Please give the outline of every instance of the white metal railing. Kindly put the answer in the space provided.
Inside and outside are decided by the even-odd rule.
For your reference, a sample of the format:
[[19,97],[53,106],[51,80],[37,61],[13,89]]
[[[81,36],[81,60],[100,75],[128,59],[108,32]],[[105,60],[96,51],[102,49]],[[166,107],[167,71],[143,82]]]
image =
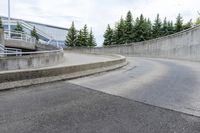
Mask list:
[[[10,37],[9,35],[9,31],[4,31],[4,38],[7,40],[21,40],[31,44],[35,44],[36,43],[36,39],[31,36],[28,34],[27,33],[14,31],[10,32]],[[47,42],[40,40],[39,41],[40,43],[46,45],[52,45],[58,48],[61,48],[61,46],[60,46],[58,41],[52,40],[50,40]]]
[[[52,39],[53,37],[46,33],[42,31],[36,27],[35,26],[36,29],[38,34],[45,37],[45,38]],[[16,21],[21,23],[19,24],[23,24],[22,25],[30,30],[32,30],[34,27],[34,26],[26,22],[22,21],[18,21]]]
[[47,43],[47,45],[51,45],[57,47],[58,48],[62,48],[61,43],[59,41],[53,40],[49,40]]
[[22,53],[21,49],[10,48],[6,48],[4,45],[0,44],[0,55],[2,56],[3,54],[3,56],[11,54],[11,55],[20,56],[21,56],[21,51]]
[[17,56],[30,55],[41,54],[50,53],[59,52],[63,52],[63,48],[60,48],[56,50],[44,51],[30,52],[22,52],[22,50],[20,49],[10,48],[6,48],[4,45],[0,44],[0,57],[9,56]]
[[28,43],[35,44],[36,43],[36,39],[35,38],[31,36],[26,33],[23,32],[11,31],[9,36],[9,31],[4,31],[4,38],[7,40],[20,40],[24,41]]
[[8,56],[8,55],[12,56],[16,56],[17,54],[17,56],[30,55],[42,54],[49,53],[62,52],[63,52],[63,48],[56,50],[44,51],[30,52],[18,52],[10,53],[12,52],[8,53],[1,53],[0,51],[0,57],[3,56]]
[[[22,20],[11,20],[12,25],[16,25],[17,23],[17,22],[21,24],[22,26],[23,27],[31,31],[32,29],[33,31],[34,25],[29,23]],[[36,29],[38,34],[44,37],[49,39],[53,38],[53,37],[44,32],[37,28],[37,26],[35,27]],[[8,20],[3,20],[4,25],[5,24],[8,24]]]

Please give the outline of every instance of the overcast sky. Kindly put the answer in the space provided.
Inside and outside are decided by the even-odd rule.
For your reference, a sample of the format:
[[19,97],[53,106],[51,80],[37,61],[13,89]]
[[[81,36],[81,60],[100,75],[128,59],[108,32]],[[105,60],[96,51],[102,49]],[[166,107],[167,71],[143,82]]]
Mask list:
[[[98,43],[98,45],[101,45],[103,38],[103,34],[108,24],[114,25],[116,21],[120,19],[121,16],[125,16],[128,10],[131,10],[135,19],[138,16],[142,13],[147,17],[153,20],[158,12],[162,18],[166,17],[170,20],[174,20],[179,13],[181,13],[185,21],[189,21],[191,18],[196,19],[198,16],[197,11],[200,10],[200,0],[11,0],[11,17],[42,23],[63,27],[67,28],[70,27],[72,21],[75,21],[76,27],[81,28],[86,23],[90,27],[92,27]],[[7,16],[7,0],[0,0],[0,15]]]

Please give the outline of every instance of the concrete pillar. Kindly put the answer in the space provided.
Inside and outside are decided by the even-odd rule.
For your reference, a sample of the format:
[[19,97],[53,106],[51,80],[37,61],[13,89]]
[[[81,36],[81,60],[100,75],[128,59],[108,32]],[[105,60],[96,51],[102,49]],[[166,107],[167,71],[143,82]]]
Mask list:
[[4,33],[3,29],[0,29],[0,44],[5,45],[4,37]]

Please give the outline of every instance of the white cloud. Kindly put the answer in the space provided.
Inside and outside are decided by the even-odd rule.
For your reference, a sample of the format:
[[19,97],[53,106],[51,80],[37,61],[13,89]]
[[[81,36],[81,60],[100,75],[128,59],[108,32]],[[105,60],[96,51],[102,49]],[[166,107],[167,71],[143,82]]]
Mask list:
[[[171,20],[175,19],[178,13],[181,13],[185,20],[187,21],[192,18],[194,19],[198,17],[197,10],[200,10],[199,7],[200,3],[199,0],[166,0],[168,1],[160,0],[142,0],[138,1],[134,0],[74,0],[76,1],[68,0],[11,0],[11,10],[12,8],[11,16],[17,18],[49,24],[64,27],[68,27],[71,25],[71,21],[75,21],[77,27],[80,28],[86,23],[88,26],[92,27],[97,39],[100,46],[103,39],[102,37],[108,23],[113,25],[122,15],[125,16],[127,11],[130,10],[132,11],[134,17],[138,16],[142,13],[147,17],[154,19],[158,12],[162,18],[166,17]],[[0,15],[7,16],[7,0],[0,0]]]

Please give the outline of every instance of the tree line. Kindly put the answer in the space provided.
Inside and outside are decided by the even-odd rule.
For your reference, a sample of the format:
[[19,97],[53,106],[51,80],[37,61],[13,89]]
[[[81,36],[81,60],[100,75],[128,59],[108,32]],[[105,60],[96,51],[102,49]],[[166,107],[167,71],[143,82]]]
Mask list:
[[[107,28],[104,34],[104,40],[103,45],[113,45],[124,44],[128,43],[139,42],[157,38],[160,37],[166,36],[192,27],[193,25],[192,20],[186,23],[183,23],[183,17],[179,13],[177,17],[175,24],[171,21],[167,20],[166,16],[163,21],[162,21],[159,14],[157,14],[156,18],[153,23],[152,23],[150,19],[143,16],[143,14],[142,14],[134,20],[131,12],[129,10],[128,12],[125,19],[121,17],[120,21],[116,23],[115,27],[113,28],[108,24]],[[200,18],[198,18],[196,22],[196,25],[200,24]]]
[[86,23],[83,28],[84,29],[80,29],[78,32],[75,27],[74,22],[72,22],[72,24],[68,31],[65,42],[65,45],[68,47],[92,47],[96,46],[96,43],[95,38],[93,34],[92,29],[91,29],[89,33],[88,30]]

